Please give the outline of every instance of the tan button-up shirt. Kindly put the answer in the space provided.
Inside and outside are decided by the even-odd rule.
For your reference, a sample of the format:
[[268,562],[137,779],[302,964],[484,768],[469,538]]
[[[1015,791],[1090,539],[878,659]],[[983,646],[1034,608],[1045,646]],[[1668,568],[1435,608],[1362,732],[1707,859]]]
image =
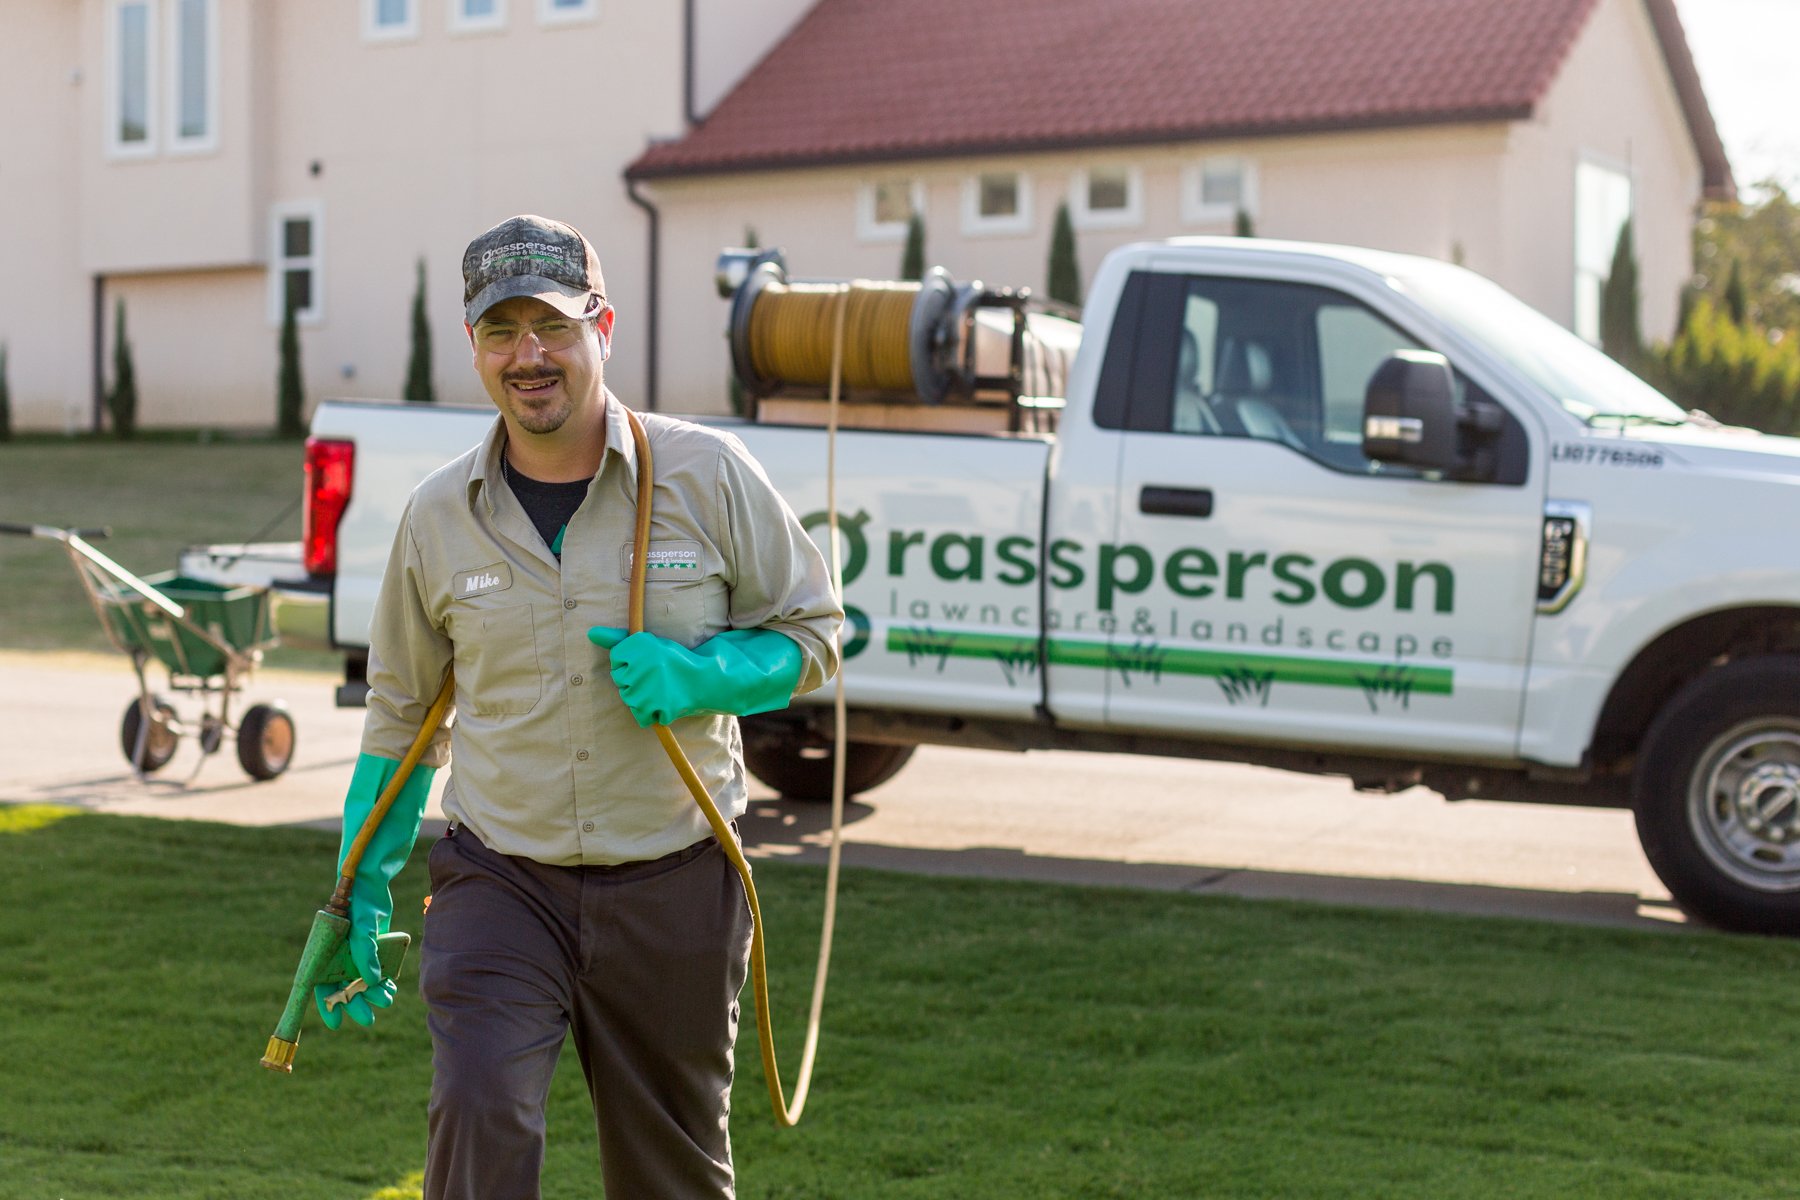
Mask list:
[[[500,474],[506,429],[499,417],[482,444],[429,476],[412,494],[396,536],[371,627],[363,753],[402,759],[452,663],[456,674],[454,723],[438,732],[422,762],[453,765],[444,796],[444,812],[499,852],[555,865],[606,864],[657,858],[708,837],[709,827],[651,730],[638,727],[611,681],[609,654],[586,639],[589,626],[627,624],[638,459],[620,403],[608,395],[604,458],[581,506],[567,525],[559,564]],[[655,480],[645,612],[647,630],[691,647],[729,628],[779,630],[801,648],[804,664],[798,692],[815,689],[836,671],[842,610],[822,555],[741,441],[728,433],[654,414],[641,414],[651,448]],[[677,721],[672,730],[727,819],[743,813],[747,792],[736,718],[703,714]]]

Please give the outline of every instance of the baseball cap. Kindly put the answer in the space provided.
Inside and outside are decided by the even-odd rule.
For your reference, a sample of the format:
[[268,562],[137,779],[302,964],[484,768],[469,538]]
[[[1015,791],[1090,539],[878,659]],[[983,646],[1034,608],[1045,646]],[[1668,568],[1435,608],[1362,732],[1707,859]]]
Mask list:
[[470,242],[463,257],[465,320],[472,326],[490,307],[509,298],[528,297],[542,301],[568,316],[581,317],[605,303],[604,283],[598,256],[586,237],[569,225],[535,215],[518,215],[498,223]]

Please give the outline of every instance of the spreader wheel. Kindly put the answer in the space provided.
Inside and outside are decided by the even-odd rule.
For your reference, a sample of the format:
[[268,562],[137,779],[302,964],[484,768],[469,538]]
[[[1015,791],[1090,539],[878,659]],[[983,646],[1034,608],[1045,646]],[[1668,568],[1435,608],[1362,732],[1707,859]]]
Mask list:
[[278,704],[256,704],[245,712],[240,722],[237,737],[237,754],[243,769],[253,778],[260,781],[270,780],[282,774],[291,763],[296,740],[294,723],[286,707]]
[[[139,700],[131,701],[124,712],[121,725],[121,746],[125,759],[145,774],[153,773],[167,764],[176,752],[180,738],[172,727],[177,719],[174,707],[161,697],[152,697],[154,716],[146,729]],[[144,736],[140,746],[140,731]]]

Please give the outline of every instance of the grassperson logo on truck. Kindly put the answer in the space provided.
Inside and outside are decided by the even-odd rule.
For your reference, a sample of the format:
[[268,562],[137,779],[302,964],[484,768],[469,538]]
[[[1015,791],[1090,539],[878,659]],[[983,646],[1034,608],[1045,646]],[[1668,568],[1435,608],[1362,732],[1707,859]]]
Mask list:
[[[1383,697],[1407,706],[1415,693],[1450,695],[1452,639],[1444,632],[1427,632],[1414,623],[1455,613],[1455,574],[1449,564],[1347,556],[1325,561],[1303,553],[1182,546],[1158,556],[1145,545],[1056,539],[1041,556],[1036,538],[897,528],[872,532],[866,511],[838,517],[843,571],[851,633],[845,657],[861,654],[871,641],[873,608],[887,631],[882,646],[917,668],[942,672],[953,658],[988,659],[1012,687],[1035,675],[1040,658],[1037,615],[1041,587],[1045,604],[1043,657],[1054,664],[1110,670],[1128,687],[1159,684],[1171,676],[1200,675],[1214,678],[1231,703],[1265,704],[1277,682],[1360,688],[1375,708]],[[978,602],[957,597],[962,586],[983,584],[1018,590],[1016,603],[1000,602],[988,585]],[[871,568],[872,541],[889,586],[852,588]],[[801,518],[807,530],[824,541],[828,514],[817,510]],[[1395,629],[1392,620],[1356,622],[1356,614],[1404,615],[1415,630]],[[1160,582],[1163,598],[1152,606],[1133,602]],[[1291,610],[1270,616],[1270,604]]]

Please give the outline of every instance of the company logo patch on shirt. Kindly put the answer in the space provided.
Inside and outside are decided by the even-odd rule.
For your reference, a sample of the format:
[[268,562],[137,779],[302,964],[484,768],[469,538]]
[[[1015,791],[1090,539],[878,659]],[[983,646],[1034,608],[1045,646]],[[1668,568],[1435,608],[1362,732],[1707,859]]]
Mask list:
[[[696,541],[652,541],[648,547],[646,580],[674,580],[697,579],[704,575],[700,543]],[[633,545],[628,542],[621,547],[621,579],[629,581],[633,564]]]
[[511,588],[513,580],[510,566],[502,561],[488,566],[458,571],[454,579],[453,594],[458,600]]

